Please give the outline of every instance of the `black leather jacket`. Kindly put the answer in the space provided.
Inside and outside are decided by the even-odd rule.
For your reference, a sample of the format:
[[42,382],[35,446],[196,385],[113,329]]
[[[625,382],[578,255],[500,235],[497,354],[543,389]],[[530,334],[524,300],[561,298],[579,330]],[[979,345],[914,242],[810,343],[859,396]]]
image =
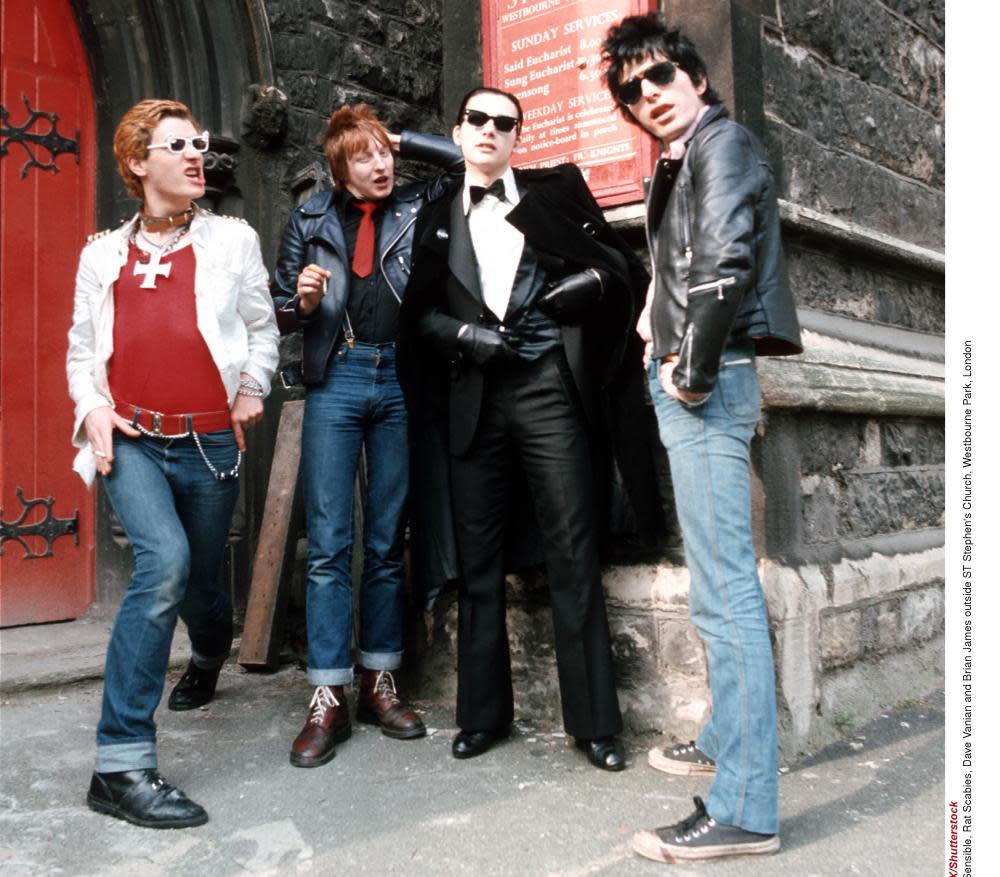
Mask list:
[[[327,190],[316,195],[294,210],[285,229],[271,285],[279,329],[283,335],[301,328],[303,332],[302,380],[308,385],[323,380],[327,363],[342,326],[350,285],[350,259],[334,200],[336,190]],[[451,180],[464,175],[464,164],[460,149],[448,138],[404,131],[401,135],[399,157],[427,162],[447,170],[433,180],[395,187],[390,195],[380,228],[377,255],[377,266],[397,298],[402,300],[410,270],[413,229],[420,207],[443,194]],[[316,311],[307,316],[300,315],[297,306],[296,286],[299,272],[312,262],[331,272],[326,293]]]
[[678,389],[694,392],[709,392],[715,387],[722,351],[735,348],[762,355],[792,355],[802,352],[800,331],[783,258],[778,209],[772,172],[761,146],[749,131],[730,119],[723,106],[712,106],[703,116],[681,162],[661,158],[657,163],[647,201],[647,235],[657,278],[651,315],[654,359],[678,354],[673,380]]

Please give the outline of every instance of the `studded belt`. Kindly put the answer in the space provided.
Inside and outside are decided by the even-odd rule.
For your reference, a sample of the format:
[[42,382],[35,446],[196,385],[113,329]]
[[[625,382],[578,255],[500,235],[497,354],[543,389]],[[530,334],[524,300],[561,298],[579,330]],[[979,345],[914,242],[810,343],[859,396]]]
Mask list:
[[152,411],[124,402],[115,402],[115,412],[129,421],[131,425],[148,435],[159,438],[178,438],[189,435],[194,432],[210,432],[229,428],[232,424],[230,411],[226,409],[216,411],[185,414],[167,414]]

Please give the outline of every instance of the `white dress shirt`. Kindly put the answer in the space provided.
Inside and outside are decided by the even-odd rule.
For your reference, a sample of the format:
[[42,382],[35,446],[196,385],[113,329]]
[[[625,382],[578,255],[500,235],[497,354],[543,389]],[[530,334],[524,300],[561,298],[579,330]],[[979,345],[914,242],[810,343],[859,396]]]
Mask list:
[[471,203],[470,182],[467,175],[463,196],[463,204],[476,257],[481,289],[485,305],[502,321],[508,306],[516,273],[523,252],[524,236],[506,220],[506,216],[520,200],[512,169],[508,167],[502,177],[506,196],[501,200],[489,193],[477,204]]

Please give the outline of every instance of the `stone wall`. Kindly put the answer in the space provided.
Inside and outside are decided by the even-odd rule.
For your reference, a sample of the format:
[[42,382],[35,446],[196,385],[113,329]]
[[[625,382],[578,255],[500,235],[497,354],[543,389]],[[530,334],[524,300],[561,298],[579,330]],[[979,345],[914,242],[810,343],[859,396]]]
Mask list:
[[[280,151],[277,171],[281,181],[272,218],[271,238],[277,240],[293,205],[314,186],[316,173],[325,174],[327,167],[318,143],[330,113],[344,103],[368,102],[391,131],[406,129],[439,133],[445,130],[441,115],[442,45],[441,0],[375,0],[365,3],[336,0],[267,0],[266,5],[274,50],[276,84],[289,96],[289,131]],[[399,169],[404,177],[423,173],[423,168],[403,166]]]
[[[943,418],[944,246],[944,4],[907,2],[818,4],[799,0],[779,0],[763,31],[766,142],[776,160],[783,197],[798,208],[810,209],[849,233],[833,235],[791,220],[787,237],[790,274],[814,344],[803,360],[822,363],[837,392],[808,380],[791,394],[776,393],[765,427],[781,436],[782,463],[789,466],[788,451],[796,448],[800,489],[788,510],[769,520],[768,555],[777,561],[766,574],[783,702],[786,745],[803,746],[942,683],[943,628],[944,422]],[[776,362],[764,384],[795,384],[794,366],[783,370]],[[873,240],[889,241],[889,248],[872,247]],[[759,455],[769,454],[766,435]]]
[[944,230],[944,3],[873,3],[856,0],[818,4],[810,0],[778,0],[775,17],[766,22],[763,43],[763,68],[768,141],[771,154],[780,159],[781,186],[786,198],[798,204],[850,220],[919,245],[943,250]]
[[[259,233],[266,265],[273,267],[283,227],[295,203],[326,183],[326,166],[318,144],[327,116],[343,102],[368,101],[392,129],[443,130],[440,113],[443,52],[441,0],[374,0],[366,3],[337,0],[215,0],[211,3],[147,0],[74,0],[75,15],[87,48],[95,93],[99,143],[97,185],[98,228],[112,227],[135,210],[116,174],[110,146],[114,129],[125,110],[140,99],[158,95],[185,101],[214,136],[205,169],[209,185],[206,207],[245,218]],[[249,433],[239,499],[230,534],[223,575],[238,607],[245,604],[265,495],[278,412],[288,394],[278,390],[267,401],[267,421]],[[115,606],[128,585],[132,562],[126,539],[102,491],[98,491],[97,598],[100,603]],[[295,358],[295,342],[283,344],[283,362]],[[425,172],[420,166],[402,167],[404,177]]]

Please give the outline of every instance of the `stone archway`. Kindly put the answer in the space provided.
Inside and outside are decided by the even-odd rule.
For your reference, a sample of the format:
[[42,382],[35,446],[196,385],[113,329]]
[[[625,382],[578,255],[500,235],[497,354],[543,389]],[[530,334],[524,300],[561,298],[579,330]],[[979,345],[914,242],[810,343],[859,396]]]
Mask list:
[[[243,192],[242,214],[252,223],[262,202],[251,174],[241,174],[241,135],[252,86],[273,84],[272,54],[269,28],[262,0],[175,0],[169,4],[150,0],[75,0],[76,12],[89,53],[97,101],[98,143],[110,144],[116,122],[133,103],[148,97],[168,97],[186,102],[223,145],[223,153],[230,156],[230,181],[215,178],[216,186],[234,184]],[[114,170],[110,149],[100,149],[98,163],[98,221],[110,223],[128,211],[126,200]]]

